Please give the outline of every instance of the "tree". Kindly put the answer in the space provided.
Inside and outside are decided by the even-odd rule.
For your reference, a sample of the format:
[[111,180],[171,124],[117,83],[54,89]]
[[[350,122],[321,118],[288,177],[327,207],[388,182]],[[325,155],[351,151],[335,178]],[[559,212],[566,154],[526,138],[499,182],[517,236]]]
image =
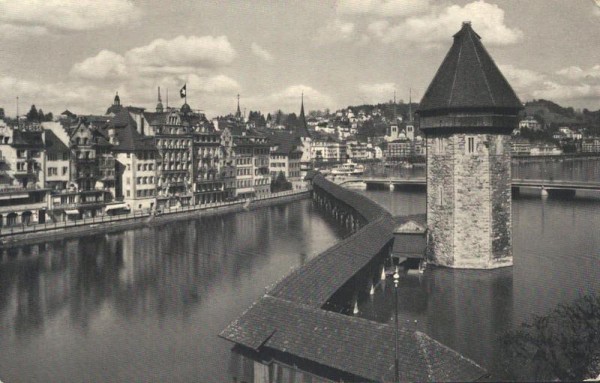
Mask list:
[[38,109],[38,116],[37,120],[38,122],[42,122],[45,121],[45,115],[42,109],[40,109],[42,108]]
[[36,107],[34,106],[36,105],[32,105],[29,112],[26,115],[27,122],[28,121],[33,122],[38,121],[39,115]]
[[569,305],[560,304],[548,314],[543,316],[535,316],[530,322],[524,323],[517,329],[508,333],[501,338],[502,344],[502,360],[511,379],[518,380],[543,380],[580,381],[584,379],[597,376],[600,372],[600,308],[600,296],[592,295],[587,295],[579,298]]
[[50,112],[45,115],[44,121],[53,121],[53,116],[52,112]]
[[287,180],[283,171],[280,171],[275,179],[271,181],[271,192],[274,193],[288,190],[292,190],[293,186],[292,186],[291,182],[287,181]]

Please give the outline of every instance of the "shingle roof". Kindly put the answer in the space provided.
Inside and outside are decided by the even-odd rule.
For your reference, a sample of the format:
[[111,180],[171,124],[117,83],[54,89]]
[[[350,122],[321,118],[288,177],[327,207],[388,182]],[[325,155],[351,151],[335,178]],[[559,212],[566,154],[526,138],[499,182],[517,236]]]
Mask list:
[[333,246],[308,262],[302,267],[295,270],[270,290],[269,295],[319,308],[326,304],[328,299],[359,271],[370,262],[375,254],[379,253],[382,248],[392,240],[393,221],[390,216],[385,216],[368,224],[356,233]]
[[[258,351],[267,348],[281,351],[373,381],[392,381],[394,376],[395,342],[395,328],[389,325],[327,311],[269,296],[265,296],[221,332],[221,337]],[[398,334],[400,381],[471,381],[482,377],[486,372],[480,366],[431,338],[425,334],[401,328]]]
[[143,136],[136,131],[136,122],[131,117],[129,113],[126,109],[122,109],[102,130],[104,136],[108,136],[108,129],[113,128],[115,129],[115,136],[117,143],[114,147],[114,151],[138,151],[142,150],[147,151],[153,151],[157,150],[152,137]]
[[271,133],[268,137],[271,146],[277,148],[271,153],[289,155],[290,153],[297,152],[297,148],[302,145],[298,137],[292,134],[288,133]]
[[454,35],[454,42],[420,102],[419,112],[420,116],[436,110],[484,108],[520,109],[522,105],[515,93],[496,65],[493,60],[480,41],[480,37],[471,27],[470,23],[463,23],[462,29]]
[[44,129],[45,141],[45,148],[47,153],[59,153],[68,152],[69,148],[56,136],[52,130],[48,129]]
[[[353,207],[367,220],[368,224],[352,235],[324,252],[290,274],[276,285],[264,296],[222,331],[219,336],[236,343],[260,352],[269,349],[282,352],[357,376],[362,380],[387,381],[394,379],[395,329],[389,325],[327,311],[322,309],[328,299],[359,271],[372,260],[373,256],[392,240],[395,227],[410,220],[422,221],[422,216],[399,217],[394,218],[383,208],[364,196],[335,185],[318,173],[314,178],[313,184]],[[400,376],[401,381],[474,381],[485,375],[485,370],[475,363],[424,334],[400,328],[398,342],[399,346]]]

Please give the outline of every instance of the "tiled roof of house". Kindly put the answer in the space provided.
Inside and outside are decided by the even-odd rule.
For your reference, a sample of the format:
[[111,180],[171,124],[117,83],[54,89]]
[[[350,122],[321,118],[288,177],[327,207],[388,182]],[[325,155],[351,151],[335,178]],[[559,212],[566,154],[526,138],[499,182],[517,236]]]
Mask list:
[[106,126],[102,128],[102,134],[108,138],[108,130],[114,128],[115,132],[116,144],[113,149],[116,151],[157,151],[153,137],[144,136],[137,132],[136,127],[136,122],[131,117],[129,113],[126,109],[122,109]]
[[271,147],[276,147],[276,149],[270,153],[288,155],[294,152],[298,152],[297,148],[303,144],[300,141],[299,137],[289,133],[285,133],[273,132],[268,136]]
[[470,23],[463,23],[462,29],[454,35],[454,42],[425,93],[419,107],[419,112],[421,116],[437,110],[482,108],[521,109],[522,105],[515,93],[496,65],[493,60],[480,41],[480,37],[472,28]]
[[[231,323],[219,336],[255,350],[270,349],[281,351],[373,381],[390,381],[394,380],[395,338],[395,328],[389,325],[327,311],[294,302],[269,296],[265,296],[252,306],[237,320]],[[421,332],[399,329],[398,337],[400,381],[473,381],[485,375],[485,370],[472,361],[464,357]]]
[[39,148],[43,148],[44,144],[42,139],[42,135],[41,131],[14,129],[13,134],[12,146],[17,146]]
[[47,153],[59,153],[68,152],[69,148],[56,136],[52,130],[48,129],[44,129],[45,141],[45,146]]

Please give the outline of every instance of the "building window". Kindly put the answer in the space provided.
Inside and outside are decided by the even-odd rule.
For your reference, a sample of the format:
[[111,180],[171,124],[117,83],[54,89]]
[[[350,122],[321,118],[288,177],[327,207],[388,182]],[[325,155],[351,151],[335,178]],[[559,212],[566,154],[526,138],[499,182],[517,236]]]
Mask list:
[[472,154],[475,153],[475,137],[469,136],[467,136],[467,152],[468,154]]
[[68,171],[68,167],[63,167],[62,169],[62,173],[63,177],[65,175],[67,175]]

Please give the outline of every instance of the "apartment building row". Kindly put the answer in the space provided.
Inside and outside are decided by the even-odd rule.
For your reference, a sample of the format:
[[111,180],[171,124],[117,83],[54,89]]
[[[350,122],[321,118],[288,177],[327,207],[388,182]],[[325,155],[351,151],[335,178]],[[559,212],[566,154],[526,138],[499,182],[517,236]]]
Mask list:
[[222,119],[218,128],[199,111],[195,111],[186,103],[180,108],[164,108],[159,98],[155,111],[122,105],[118,94],[104,115],[81,116],[75,117],[66,110],[60,121],[37,124],[17,124],[10,127],[0,119],[0,227],[60,221],[115,214],[134,210],[159,211],[170,208],[205,204],[243,198],[261,197],[269,194],[272,179],[282,172],[296,189],[304,186],[299,170],[302,145],[298,138],[283,146],[275,139],[246,127],[239,115]]

